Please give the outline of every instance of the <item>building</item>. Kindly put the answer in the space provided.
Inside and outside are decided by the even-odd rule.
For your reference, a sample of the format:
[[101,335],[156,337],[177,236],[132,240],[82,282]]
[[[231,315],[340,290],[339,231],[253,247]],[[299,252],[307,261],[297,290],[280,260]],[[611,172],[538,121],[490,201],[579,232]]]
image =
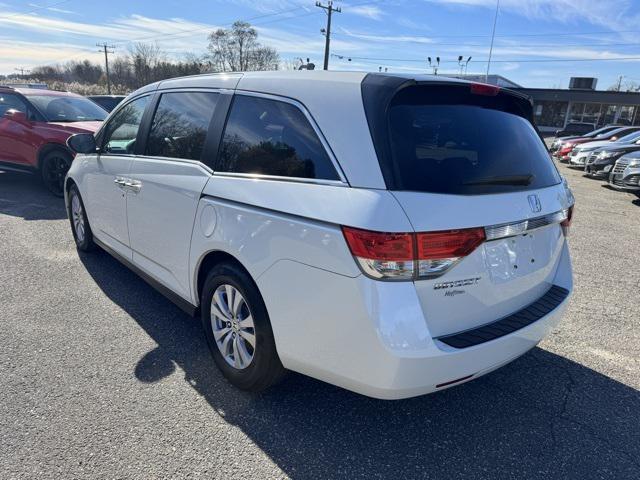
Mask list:
[[[534,114],[536,123],[542,132],[551,132],[565,127],[568,122],[584,122],[593,124],[595,128],[612,123],[628,125],[640,125],[640,92],[624,92],[596,90],[597,78],[571,78],[569,89],[525,88],[499,75],[489,75],[487,82],[492,84],[522,92],[531,97],[534,103]],[[485,75],[463,75],[458,77],[469,80],[485,82]]]
[[522,88],[517,90],[528,95],[533,99],[535,120],[540,130],[545,131],[556,130],[562,128],[569,122],[583,122],[592,123],[595,128],[612,123],[617,123],[627,125],[640,125],[640,92],[601,91],[593,90],[561,89],[540,89]]

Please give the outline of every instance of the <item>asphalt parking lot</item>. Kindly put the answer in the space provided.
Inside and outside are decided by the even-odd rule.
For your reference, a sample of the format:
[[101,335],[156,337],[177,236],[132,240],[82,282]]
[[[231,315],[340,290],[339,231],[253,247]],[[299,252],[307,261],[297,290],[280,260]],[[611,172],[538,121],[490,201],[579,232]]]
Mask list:
[[640,479],[640,215],[640,200],[629,194],[615,192],[561,165],[576,195],[577,205],[570,240],[575,272],[575,294],[563,322],[540,346],[504,368],[472,382],[429,396],[394,402],[376,401],[293,373],[283,384],[261,395],[244,394],[229,386],[212,364],[199,325],[105,253],[77,255],[62,202],[46,193],[32,177],[0,172],[0,478],[306,478]]

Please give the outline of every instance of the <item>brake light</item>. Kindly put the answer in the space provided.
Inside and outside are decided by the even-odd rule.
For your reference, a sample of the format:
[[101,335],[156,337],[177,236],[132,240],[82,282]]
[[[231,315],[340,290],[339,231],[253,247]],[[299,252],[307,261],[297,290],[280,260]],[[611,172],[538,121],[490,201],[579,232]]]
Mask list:
[[567,211],[567,218],[561,222],[561,224],[562,230],[565,236],[568,236],[570,227],[572,222],[573,213],[574,207],[574,205],[571,205]]
[[363,271],[372,278],[394,280],[411,280],[414,275],[414,235],[410,233],[392,233],[376,232],[346,227],[342,227],[343,233],[352,254],[356,259]]
[[489,96],[495,96],[500,92],[500,87],[492,85],[480,83],[472,83],[470,86],[470,90],[472,94],[482,95]]
[[375,232],[347,227],[342,227],[345,238],[352,254],[365,274],[372,278],[390,280],[410,280],[440,276],[452,267],[462,258],[468,255],[486,240],[484,228],[478,228],[433,232],[413,233],[395,233]]
[[486,240],[484,228],[473,228],[471,229],[455,230],[435,232],[416,233],[417,242],[418,277],[431,277],[440,275],[452,267],[462,258],[468,255]]

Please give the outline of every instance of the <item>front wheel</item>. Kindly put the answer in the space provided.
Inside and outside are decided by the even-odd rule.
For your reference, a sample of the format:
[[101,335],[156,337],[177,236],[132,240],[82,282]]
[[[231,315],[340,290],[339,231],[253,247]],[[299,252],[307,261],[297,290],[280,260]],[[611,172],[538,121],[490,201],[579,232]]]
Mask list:
[[213,268],[208,275],[203,288],[201,307],[202,322],[208,344],[215,362],[229,382],[241,389],[254,392],[263,390],[278,382],[286,372],[277,354],[274,337],[266,308],[256,285],[245,271],[233,263],[222,263]]
[[42,159],[41,166],[41,172],[42,180],[46,188],[55,196],[62,197],[64,193],[64,183],[66,175],[72,163],[72,158],[70,154],[61,150],[56,150],[49,153]]
[[69,197],[68,199],[69,209],[68,213],[75,242],[78,249],[82,251],[90,251],[95,249],[92,232],[89,224],[84,206],[78,189],[76,185],[72,185],[69,190]]

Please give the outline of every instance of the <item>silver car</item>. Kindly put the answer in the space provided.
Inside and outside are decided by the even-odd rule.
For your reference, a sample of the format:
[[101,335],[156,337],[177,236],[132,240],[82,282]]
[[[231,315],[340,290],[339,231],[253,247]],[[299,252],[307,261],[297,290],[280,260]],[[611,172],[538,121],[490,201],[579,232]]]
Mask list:
[[608,181],[610,186],[616,189],[638,194],[640,197],[640,152],[636,151],[623,156],[617,161],[610,173]]

